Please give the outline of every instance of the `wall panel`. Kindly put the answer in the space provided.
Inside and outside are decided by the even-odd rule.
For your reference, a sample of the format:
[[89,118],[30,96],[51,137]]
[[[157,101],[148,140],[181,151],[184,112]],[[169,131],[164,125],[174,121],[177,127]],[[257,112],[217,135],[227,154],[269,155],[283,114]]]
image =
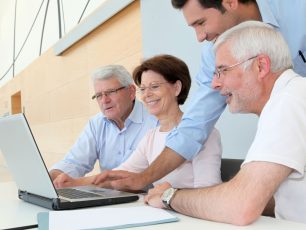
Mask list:
[[[142,56],[142,47],[140,15],[140,1],[136,1],[101,25],[95,30],[71,47],[60,56],[55,56],[53,49],[48,50],[32,63],[28,67],[0,89],[0,117],[11,113],[10,98],[16,92],[21,91],[21,100],[38,145],[42,152],[48,166],[50,166],[64,156],[81,132],[89,118],[98,112],[99,110],[96,102],[91,100],[91,95],[93,94],[92,83],[90,79],[90,75],[95,68],[109,64],[122,64],[130,71],[138,64]],[[0,156],[0,175],[5,167],[5,165],[2,158]]]

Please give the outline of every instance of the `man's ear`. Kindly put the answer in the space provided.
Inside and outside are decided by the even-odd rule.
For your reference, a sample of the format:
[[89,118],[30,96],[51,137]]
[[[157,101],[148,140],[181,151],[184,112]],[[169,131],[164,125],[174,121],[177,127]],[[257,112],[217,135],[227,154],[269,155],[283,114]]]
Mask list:
[[239,0],[223,0],[222,3],[223,7],[228,11],[236,10],[238,8]]
[[270,71],[271,67],[271,63],[270,59],[268,55],[260,54],[262,55],[258,55],[257,60],[257,61],[258,77],[260,79],[264,79]]

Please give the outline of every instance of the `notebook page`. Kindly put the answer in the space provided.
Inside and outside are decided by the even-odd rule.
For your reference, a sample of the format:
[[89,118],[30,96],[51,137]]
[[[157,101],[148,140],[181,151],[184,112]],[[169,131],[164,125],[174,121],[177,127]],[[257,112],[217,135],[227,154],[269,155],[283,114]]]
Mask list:
[[93,229],[97,228],[101,229],[105,228],[112,229],[154,224],[170,222],[174,221],[178,221],[178,218],[169,212],[165,210],[155,208],[148,206],[138,206],[134,207],[115,208],[107,207],[96,208],[76,210],[62,211],[53,211],[49,212],[49,230],[56,230],[63,229],[67,230],[84,229]]

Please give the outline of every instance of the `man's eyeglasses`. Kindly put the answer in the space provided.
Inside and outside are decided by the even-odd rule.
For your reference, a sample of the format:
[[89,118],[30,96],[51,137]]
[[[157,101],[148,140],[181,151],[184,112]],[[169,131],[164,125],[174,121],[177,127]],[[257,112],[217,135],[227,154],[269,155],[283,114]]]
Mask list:
[[216,79],[220,79],[222,73],[223,75],[224,73],[225,72],[231,70],[236,67],[244,63],[257,57],[257,55],[252,57],[251,57],[245,60],[234,64],[229,66],[225,66],[223,67],[217,68],[213,74],[218,78]]
[[116,89],[113,89],[102,92],[96,93],[96,94],[92,96],[92,100],[96,99],[98,100],[102,99],[103,95],[107,97],[110,97],[115,95],[119,91],[126,88],[126,86],[123,86]]
[[147,89],[151,91],[152,92],[157,91],[159,90],[161,85],[169,82],[153,82],[155,83],[150,83],[149,86],[140,86],[137,91],[141,94],[144,94],[146,90]]

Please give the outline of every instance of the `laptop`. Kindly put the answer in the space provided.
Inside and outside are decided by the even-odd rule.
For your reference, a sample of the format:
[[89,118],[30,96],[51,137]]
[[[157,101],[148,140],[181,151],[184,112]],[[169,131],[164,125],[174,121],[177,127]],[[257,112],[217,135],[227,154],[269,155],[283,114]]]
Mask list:
[[24,114],[18,114],[0,118],[0,150],[4,156],[9,169],[12,174],[18,188],[18,197],[23,200],[49,209],[57,210],[61,210],[81,208],[95,206],[107,205],[123,203],[135,201],[139,199],[138,195],[131,193],[118,191],[109,189],[105,189],[92,186],[83,186],[71,188],[56,189],[53,184],[43,159],[34,138]]

